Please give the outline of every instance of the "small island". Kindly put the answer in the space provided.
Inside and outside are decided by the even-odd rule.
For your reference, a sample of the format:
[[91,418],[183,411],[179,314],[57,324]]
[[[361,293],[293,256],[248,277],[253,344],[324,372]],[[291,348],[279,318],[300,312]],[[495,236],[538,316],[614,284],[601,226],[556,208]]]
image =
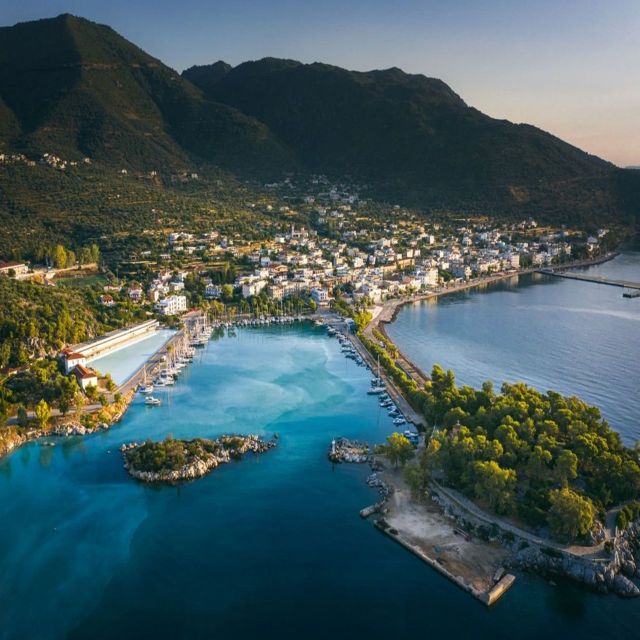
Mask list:
[[190,480],[204,476],[220,465],[228,462],[233,459],[240,460],[245,453],[262,453],[276,446],[275,440],[266,441],[256,435],[225,435],[213,440],[201,438],[186,440],[175,439],[169,435],[164,441],[126,444],[121,447],[125,468],[131,476],[141,481],[151,483],[162,482],[169,483]]

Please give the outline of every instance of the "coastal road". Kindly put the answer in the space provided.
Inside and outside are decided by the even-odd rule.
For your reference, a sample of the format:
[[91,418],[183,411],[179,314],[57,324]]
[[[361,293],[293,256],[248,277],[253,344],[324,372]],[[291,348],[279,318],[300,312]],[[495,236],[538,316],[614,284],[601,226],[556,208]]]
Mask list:
[[580,557],[589,557],[593,559],[603,557],[604,542],[593,546],[569,545],[561,544],[547,538],[542,538],[498,517],[492,515],[484,511],[473,502],[456,490],[443,486],[433,478],[429,481],[434,485],[436,492],[444,496],[451,502],[474,517],[490,525],[494,525],[534,544],[543,547],[550,547],[565,553]]

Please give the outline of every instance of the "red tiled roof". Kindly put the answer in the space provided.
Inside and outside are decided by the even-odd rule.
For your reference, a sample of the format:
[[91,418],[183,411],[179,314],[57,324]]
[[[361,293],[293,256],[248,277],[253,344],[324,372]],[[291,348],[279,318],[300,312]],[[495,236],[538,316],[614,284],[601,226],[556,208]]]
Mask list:
[[87,368],[80,364],[79,364],[74,367],[73,372],[77,377],[84,379],[97,377],[97,374],[92,370]]
[[81,359],[85,358],[85,356],[79,353],[73,352],[68,352],[64,353],[65,360],[72,360]]

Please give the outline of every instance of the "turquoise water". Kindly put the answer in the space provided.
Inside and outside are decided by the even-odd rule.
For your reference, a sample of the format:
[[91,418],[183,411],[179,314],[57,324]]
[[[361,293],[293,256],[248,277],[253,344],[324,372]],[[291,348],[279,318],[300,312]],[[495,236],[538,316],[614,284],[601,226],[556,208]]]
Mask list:
[[[239,330],[236,336],[212,341],[175,387],[159,392],[164,406],[147,409],[138,399],[121,424],[104,434],[61,441],[54,449],[31,443],[0,462],[0,639],[24,639],[327,638],[443,637],[519,638],[564,637],[600,638],[611,633],[632,638],[639,624],[638,603],[596,596],[573,587],[553,588],[537,577],[519,574],[517,584],[494,609],[485,608],[358,517],[358,510],[378,497],[365,483],[367,467],[329,464],[325,456],[331,437],[342,435],[380,441],[393,429],[388,417],[366,391],[371,375],[340,354],[338,343],[309,325]],[[177,487],[147,487],[131,480],[123,470],[118,445],[143,438],[211,436],[227,432],[280,433],[279,447],[261,456],[226,465],[203,479]]]
[[122,384],[137,370],[159,349],[166,343],[175,331],[167,329],[161,329],[146,338],[93,360],[89,363],[91,367],[103,374],[109,373],[117,384]]
[[[640,299],[623,299],[621,288],[534,274],[501,282],[487,287],[443,296],[436,300],[404,307],[396,321],[387,328],[389,335],[416,364],[429,372],[434,361],[454,371],[459,382],[478,386],[488,378],[499,384],[505,381],[523,381],[541,390],[556,389],[566,394],[575,395],[599,407],[612,426],[619,431],[629,445],[640,439]],[[628,251],[608,263],[582,270],[587,273],[640,282],[640,252]]]

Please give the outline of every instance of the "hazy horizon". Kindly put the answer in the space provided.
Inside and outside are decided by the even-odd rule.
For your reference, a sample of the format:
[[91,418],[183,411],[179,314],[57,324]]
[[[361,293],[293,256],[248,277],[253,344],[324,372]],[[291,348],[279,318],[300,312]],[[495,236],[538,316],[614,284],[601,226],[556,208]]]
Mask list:
[[291,0],[221,2],[184,1],[178,4],[162,0],[133,3],[117,0],[105,4],[92,0],[25,0],[21,4],[0,10],[0,22],[5,26],[69,12],[110,26],[144,50],[180,72],[190,66],[224,60],[234,66],[247,60],[270,56],[296,59],[306,63],[322,62],[360,71],[393,67],[442,79],[470,105],[493,117],[529,123],[620,166],[640,165],[640,86],[627,70],[632,59],[637,59],[640,47],[640,4],[630,0],[615,0],[608,2],[569,0],[563,3],[541,0],[534,6],[506,0],[491,0],[481,6],[469,0],[455,0],[442,7],[436,2],[356,0],[346,7],[334,0],[299,5]]

